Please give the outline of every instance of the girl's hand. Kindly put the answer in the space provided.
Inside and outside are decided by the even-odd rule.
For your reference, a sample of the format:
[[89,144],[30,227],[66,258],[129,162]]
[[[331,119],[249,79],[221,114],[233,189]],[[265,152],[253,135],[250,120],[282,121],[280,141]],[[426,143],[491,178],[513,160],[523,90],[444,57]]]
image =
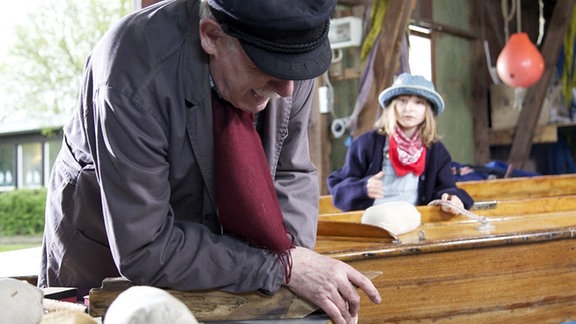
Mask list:
[[369,198],[376,199],[383,198],[384,196],[382,179],[384,175],[384,173],[385,172],[381,171],[367,180],[367,194]]
[[[457,206],[463,209],[464,209],[464,206],[462,202],[458,196],[454,195],[450,195],[446,193],[444,193],[441,198],[442,201],[448,201]],[[458,210],[447,205],[442,205],[442,209],[443,211],[451,213],[455,215],[459,214]]]

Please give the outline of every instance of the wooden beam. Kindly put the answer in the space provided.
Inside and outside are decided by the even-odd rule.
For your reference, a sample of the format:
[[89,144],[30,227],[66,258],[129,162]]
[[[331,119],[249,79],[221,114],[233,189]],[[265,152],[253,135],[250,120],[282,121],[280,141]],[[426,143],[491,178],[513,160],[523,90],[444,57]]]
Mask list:
[[[166,291],[184,303],[199,321],[236,321],[262,319],[279,319],[283,317],[294,319],[302,318],[316,311],[318,307],[304,299],[300,298],[287,288],[283,288],[277,293],[268,297],[256,292],[250,292],[242,294],[234,294],[215,290],[205,291],[182,291],[167,289]],[[135,285],[123,278],[108,278],[103,281],[101,288],[95,288],[90,290],[89,314],[94,317],[102,317],[120,293]]]
[[417,0],[389,0],[387,9],[384,16],[382,29],[380,33],[374,67],[374,83],[372,84],[370,94],[358,118],[358,124],[354,135],[356,137],[361,134],[372,129],[379,107],[378,96],[381,91],[392,84],[399,65],[400,51],[403,39],[406,33],[409,22]]
[[[490,144],[488,140],[489,123],[488,104],[487,96],[489,85],[489,76],[484,49],[483,39],[480,36],[471,40],[472,54],[471,67],[473,70],[471,75],[476,76],[472,81],[472,102],[474,103],[472,107],[474,155],[474,163],[480,165],[487,163],[490,159]],[[485,23],[484,19],[485,15],[486,1],[470,1],[470,5],[473,13],[476,14],[471,15],[471,25],[473,29],[472,33],[476,35],[484,35],[483,31]]]
[[326,181],[330,171],[330,158],[332,147],[332,143],[330,139],[330,124],[328,118],[328,114],[324,114],[320,113],[318,92],[318,89],[323,83],[322,77],[317,77],[314,94],[315,93],[312,105],[312,109],[308,126],[308,132],[309,148],[311,159],[317,169],[317,172],[319,184],[319,194],[323,195],[328,194],[328,190]]
[[[169,289],[164,290],[184,303],[192,312],[198,321],[203,322],[219,321],[234,322],[248,320],[273,320],[280,322],[284,319],[302,319],[312,313],[317,311],[319,307],[305,299],[298,296],[288,288],[282,287],[278,292],[270,296],[265,296],[258,292],[232,293],[214,290],[196,291],[185,291]],[[120,293],[136,285],[124,278],[107,278],[102,283],[102,287],[91,289],[89,294],[90,302],[88,311],[92,317],[102,317]],[[366,271],[362,273],[369,279],[374,279],[381,275],[381,272]]]
[[[550,125],[544,125],[535,129],[530,143],[556,143],[558,138],[557,133],[557,126],[552,124]],[[513,127],[509,129],[503,129],[495,130],[493,129],[489,131],[489,141],[491,145],[509,145],[513,143],[514,134],[515,130]]]
[[516,168],[522,168],[529,156],[538,118],[539,118],[546,93],[551,81],[556,68],[556,65],[563,42],[563,38],[569,22],[572,16],[573,8],[575,0],[558,0],[555,5],[554,9],[544,41],[542,51],[545,62],[545,70],[540,80],[533,86],[528,88],[522,110],[520,114],[512,145],[509,159],[509,163]]
[[[479,35],[476,31],[470,32],[466,30],[451,26],[441,23],[435,22],[431,20],[424,20],[426,19],[416,20],[411,20],[412,24],[426,28],[430,29],[430,30],[471,40],[477,40]],[[474,7],[474,10],[480,9],[483,7]],[[473,19],[477,20],[479,18],[474,15]],[[484,4],[482,2],[477,5]],[[472,12],[477,12],[476,10]],[[473,26],[478,26],[477,24]]]

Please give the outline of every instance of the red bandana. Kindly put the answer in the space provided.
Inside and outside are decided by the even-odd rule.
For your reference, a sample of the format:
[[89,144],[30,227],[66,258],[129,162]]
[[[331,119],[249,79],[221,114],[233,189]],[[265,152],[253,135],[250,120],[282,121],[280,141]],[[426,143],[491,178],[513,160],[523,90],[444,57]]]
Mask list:
[[255,129],[253,115],[236,108],[213,93],[212,100],[213,114],[214,148],[216,189],[219,220],[224,230],[229,233],[233,233],[246,240],[255,246],[267,248],[277,254],[285,268],[286,282],[289,283],[292,263],[290,249],[294,247],[293,235],[287,231],[261,141]]
[[393,135],[388,138],[390,138],[389,149],[389,154],[392,165],[398,176],[403,176],[411,172],[418,176],[419,176],[423,173],[425,165],[426,150],[421,139],[419,131],[417,132],[410,138],[405,135],[398,127],[396,127]]

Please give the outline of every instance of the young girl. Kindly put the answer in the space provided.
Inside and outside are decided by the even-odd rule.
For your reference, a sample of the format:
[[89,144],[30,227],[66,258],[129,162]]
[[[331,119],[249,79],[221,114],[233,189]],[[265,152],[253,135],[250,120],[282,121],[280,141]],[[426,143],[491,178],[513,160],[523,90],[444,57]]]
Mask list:
[[[451,156],[445,147],[439,140],[435,117],[445,109],[442,97],[435,90],[434,85],[423,77],[404,73],[397,77],[393,85],[380,93],[379,102],[384,111],[375,124],[376,129],[360,135],[351,145],[348,151],[345,164],[342,168],[331,173],[328,178],[328,185],[335,206],[345,211],[362,210],[374,205],[389,201],[406,201],[416,205],[425,205],[436,199],[448,200],[459,207],[469,209],[475,201],[463,190],[456,187],[451,168]],[[445,211],[457,214],[458,210],[442,205]]]

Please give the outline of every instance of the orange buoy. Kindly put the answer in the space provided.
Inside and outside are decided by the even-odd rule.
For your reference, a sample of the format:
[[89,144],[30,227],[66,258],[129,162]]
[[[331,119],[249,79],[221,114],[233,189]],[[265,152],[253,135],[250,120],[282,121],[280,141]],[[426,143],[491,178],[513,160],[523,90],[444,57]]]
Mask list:
[[511,35],[509,40],[499,55],[496,64],[497,74],[504,83],[512,87],[529,87],[536,83],[542,75],[544,70],[544,61],[540,52],[530,40],[526,33],[516,33]]

